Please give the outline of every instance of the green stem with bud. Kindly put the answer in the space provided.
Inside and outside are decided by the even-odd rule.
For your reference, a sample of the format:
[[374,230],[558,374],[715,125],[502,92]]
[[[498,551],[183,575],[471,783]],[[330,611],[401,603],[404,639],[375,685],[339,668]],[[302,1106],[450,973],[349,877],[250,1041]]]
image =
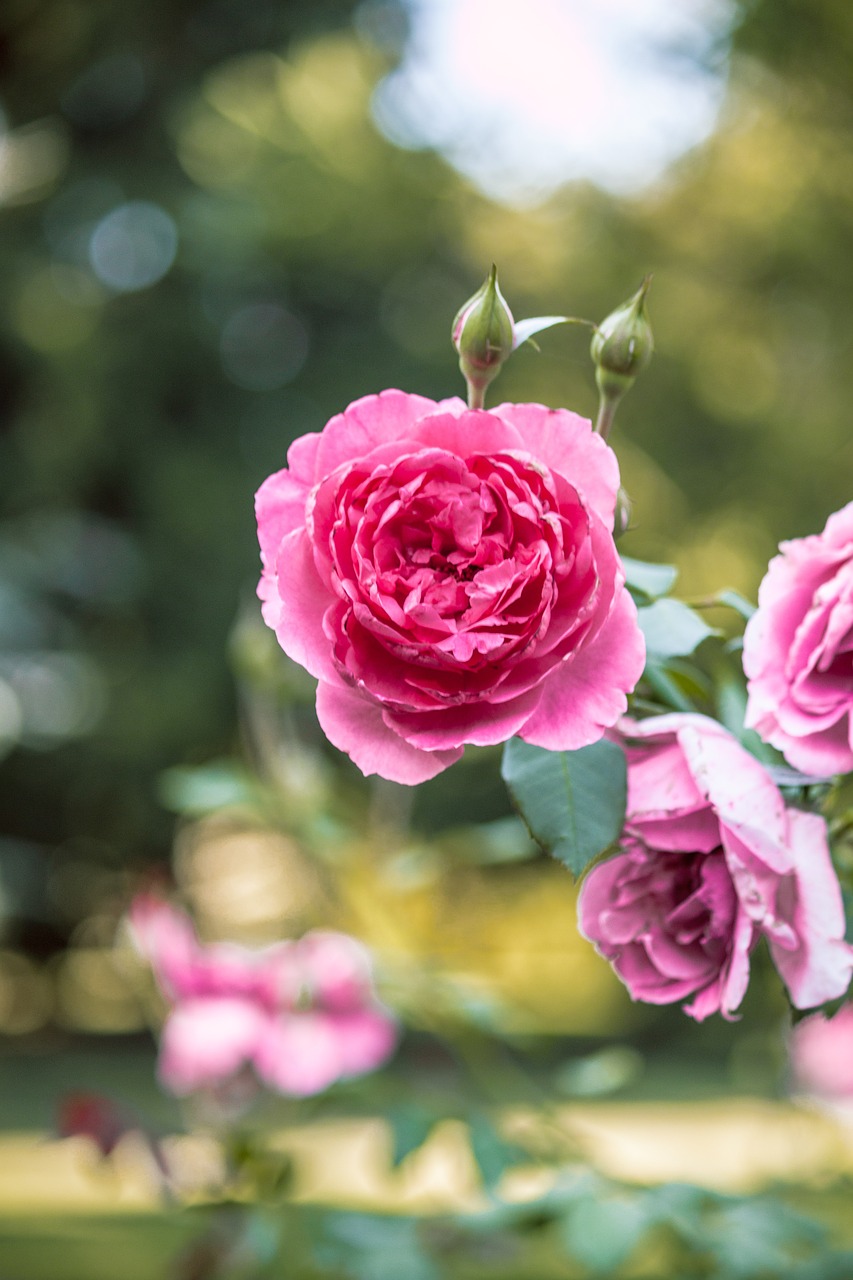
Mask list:
[[499,289],[496,266],[493,264],[486,280],[477,292],[458,312],[453,324],[452,339],[459,356],[460,369],[467,384],[469,409],[476,410],[484,408],[486,388],[497,375],[514,348],[514,324],[512,315]]
[[606,441],[613,424],[617,408],[621,400],[622,395],[611,396],[601,393],[594,431]]
[[654,347],[653,337],[644,305],[652,277],[648,275],[632,298],[614,311],[597,327],[591,343],[591,355],[596,368],[596,378],[600,399],[595,431],[606,440],[612,427],[618,405],[650,358]]

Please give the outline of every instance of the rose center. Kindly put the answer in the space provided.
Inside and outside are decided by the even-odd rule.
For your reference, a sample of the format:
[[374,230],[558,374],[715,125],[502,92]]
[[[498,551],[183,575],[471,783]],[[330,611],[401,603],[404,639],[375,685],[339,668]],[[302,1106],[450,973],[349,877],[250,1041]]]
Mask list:
[[[477,456],[468,460],[435,452],[411,455],[368,475],[351,473],[338,494],[338,516],[332,532],[331,549],[341,592],[350,600],[358,623],[373,633],[385,647],[413,657],[413,646],[421,649],[421,660],[433,665],[477,666],[526,651],[547,624],[560,585],[575,566],[575,547],[588,541],[588,519],[578,499],[561,511],[548,474],[513,455]],[[578,598],[582,607],[595,587],[594,573],[579,573]]]

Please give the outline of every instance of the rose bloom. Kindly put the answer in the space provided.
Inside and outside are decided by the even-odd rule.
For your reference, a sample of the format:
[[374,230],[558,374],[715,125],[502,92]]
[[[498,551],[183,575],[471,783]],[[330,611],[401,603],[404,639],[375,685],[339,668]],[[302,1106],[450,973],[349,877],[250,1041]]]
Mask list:
[[844,1004],[831,1019],[817,1014],[800,1022],[792,1029],[788,1044],[793,1086],[799,1091],[807,1094],[837,1114],[853,1120],[853,1004]]
[[748,681],[747,726],[755,729],[764,740],[778,748],[793,767],[813,775],[842,773],[853,770],[853,525],[853,502],[831,516],[821,534],[781,543],[779,555],[772,560],[759,591],[759,606],[745,630],[743,662]]
[[229,1083],[247,1066],[252,1066],[261,1081],[278,1092],[302,1097],[321,1091],[338,1080],[378,1068],[394,1050],[397,1036],[395,1022],[374,995],[367,952],[351,936],[319,930],[257,952],[231,943],[200,945],[188,918],[167,903],[144,894],[132,903],[129,922],[138,948],[148,961],[171,1008],[162,1031],[158,1071],[165,1088],[178,1095]]
[[829,855],[825,822],[820,816],[788,808],[765,768],[716,722],[699,715],[671,714],[621,726],[628,740],[628,804],[620,853],[592,868],[581,889],[579,909],[581,931],[611,963],[634,999],[660,1005],[690,998],[684,1009],[699,1021],[718,1011],[728,1018],[741,1003],[748,984],[751,951],[761,937],[767,938],[772,958],[797,1008],[814,1007],[845,992],[853,969],[853,951],[844,941],[845,920],[839,885]]
[[459,399],[441,403],[393,390],[356,401],[318,433],[301,436],[288,451],[288,466],[261,485],[256,503],[263,569],[259,590],[264,614],[285,652],[318,678],[317,714],[329,741],[350,755],[361,771],[412,785],[435,775],[460,758],[465,743],[496,744],[517,733],[528,742],[555,750],[578,748],[598,740],[623,711],[644,664],[644,645],[611,533],[619,478],[615,456],[584,418],[538,405],[503,405],[491,411],[468,411]]

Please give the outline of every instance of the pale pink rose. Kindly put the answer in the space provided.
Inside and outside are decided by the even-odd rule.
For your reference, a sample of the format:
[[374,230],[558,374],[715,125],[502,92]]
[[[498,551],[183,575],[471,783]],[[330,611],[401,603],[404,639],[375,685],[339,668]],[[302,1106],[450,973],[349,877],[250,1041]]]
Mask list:
[[318,930],[305,935],[294,947],[288,978],[288,1009],[264,1044],[257,1063],[265,1080],[285,1094],[304,1095],[319,1092],[337,1079],[363,1074],[384,1062],[396,1047],[396,1025],[374,996],[368,952],[354,939],[340,933]]
[[336,1081],[375,1069],[390,1056],[398,1039],[395,1021],[375,997],[368,954],[353,938],[321,930],[256,952],[230,943],[200,945],[186,915],[160,900],[143,894],[133,902],[129,919],[138,946],[149,962],[171,1008],[162,1031],[158,1071],[164,1087],[179,1095],[225,1084],[250,1065],[264,1084],[285,1094],[303,1096],[321,1091]]
[[766,937],[773,961],[797,1008],[811,1008],[845,992],[853,970],[853,950],[844,941],[845,919],[839,885],[830,858],[823,818],[788,807],[764,767],[716,722],[699,715],[671,714],[637,723],[623,722],[628,763],[628,805],[620,853],[594,867],[583,884],[579,904],[581,930],[612,964],[634,999],[657,1005],[691,999],[684,1009],[699,1021],[718,1011],[728,1018],[739,1007],[749,983],[750,952],[761,937]]
[[356,401],[318,433],[302,436],[288,451],[288,466],[261,485],[256,502],[263,571],[259,587],[264,617],[286,652],[318,678],[317,714],[329,741],[349,754],[362,771],[412,785],[435,775],[460,758],[464,744],[494,745],[516,734],[547,749],[575,749],[598,740],[623,712],[643,668],[644,646],[611,533],[619,478],[615,456],[587,421],[567,411],[507,403],[491,411],[468,411],[459,399],[440,403],[394,390]]
[[815,776],[853,771],[853,513],[853,501],[829,518],[823,533],[782,543],[759,589],[759,607],[747,625],[744,638],[743,664],[748,680],[747,725],[780,751],[793,767]]
[[789,1043],[789,1052],[794,1082],[797,1088],[826,1102],[853,1105],[853,1005],[845,1003],[831,1019],[817,1014],[798,1023],[792,1030]]

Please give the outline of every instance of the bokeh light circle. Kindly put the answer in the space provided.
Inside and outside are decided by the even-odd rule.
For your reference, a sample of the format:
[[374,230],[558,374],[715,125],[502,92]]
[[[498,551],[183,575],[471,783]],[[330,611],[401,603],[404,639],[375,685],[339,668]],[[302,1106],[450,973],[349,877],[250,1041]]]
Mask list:
[[102,283],[116,292],[130,292],[147,288],[161,279],[174,263],[178,244],[178,234],[174,220],[158,205],[145,201],[133,201],[121,205],[109,212],[94,229],[89,244],[89,258],[92,269]]
[[244,306],[233,312],[222,329],[220,351],[223,366],[228,377],[241,388],[254,391],[274,390],[291,381],[303,367],[308,351],[308,336],[301,321],[281,305],[273,302],[259,302]]

